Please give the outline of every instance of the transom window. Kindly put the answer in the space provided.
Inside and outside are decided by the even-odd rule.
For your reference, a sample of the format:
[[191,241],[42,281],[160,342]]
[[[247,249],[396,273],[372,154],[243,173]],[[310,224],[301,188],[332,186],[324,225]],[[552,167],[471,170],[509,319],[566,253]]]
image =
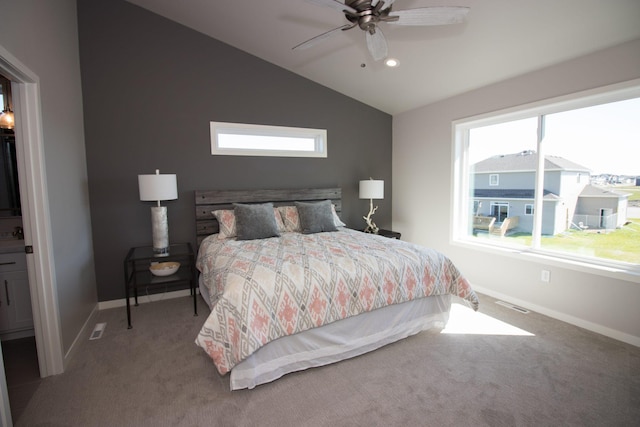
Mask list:
[[211,151],[213,155],[258,156],[299,157],[327,157],[327,131],[322,129],[297,128],[262,125],[216,122],[211,122],[210,126],[211,136]]

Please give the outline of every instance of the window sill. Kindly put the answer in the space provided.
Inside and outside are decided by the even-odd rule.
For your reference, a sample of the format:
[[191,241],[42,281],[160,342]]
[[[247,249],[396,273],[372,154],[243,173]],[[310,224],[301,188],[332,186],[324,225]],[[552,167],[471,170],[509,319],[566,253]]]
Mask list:
[[573,270],[585,273],[598,275],[636,283],[640,283],[640,269],[636,268],[627,268],[623,265],[592,262],[572,258],[568,255],[563,257],[562,254],[522,248],[492,245],[477,242],[458,239],[454,239],[451,243],[455,246],[462,247],[468,249],[510,257],[523,261],[537,262],[546,266],[554,266]]

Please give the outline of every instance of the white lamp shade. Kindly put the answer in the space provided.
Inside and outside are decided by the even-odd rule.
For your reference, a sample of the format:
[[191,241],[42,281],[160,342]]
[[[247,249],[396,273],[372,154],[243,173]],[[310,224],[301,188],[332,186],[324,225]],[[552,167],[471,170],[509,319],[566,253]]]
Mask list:
[[384,199],[384,180],[376,180],[370,179],[368,180],[361,180],[359,184],[359,199]]
[[138,175],[139,191],[141,201],[153,201],[174,200],[178,198],[177,187],[177,180],[175,174],[159,174],[159,170],[156,170],[156,174],[142,175]]

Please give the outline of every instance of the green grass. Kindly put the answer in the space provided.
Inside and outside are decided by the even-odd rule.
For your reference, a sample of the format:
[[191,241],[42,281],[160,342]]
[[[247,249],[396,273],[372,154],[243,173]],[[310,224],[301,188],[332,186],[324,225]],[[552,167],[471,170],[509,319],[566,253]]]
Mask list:
[[619,187],[614,187],[615,190],[618,191],[626,193],[632,193],[629,197],[628,201],[640,200],[640,187],[638,186],[621,186]]
[[[590,230],[586,231],[570,230],[555,236],[543,236],[541,240],[541,248],[573,253],[580,255],[596,257],[632,263],[640,265],[640,218],[629,218],[627,224],[621,228],[609,231],[601,230]],[[506,241],[512,241],[519,244],[530,246],[532,236],[520,233],[505,237]]]

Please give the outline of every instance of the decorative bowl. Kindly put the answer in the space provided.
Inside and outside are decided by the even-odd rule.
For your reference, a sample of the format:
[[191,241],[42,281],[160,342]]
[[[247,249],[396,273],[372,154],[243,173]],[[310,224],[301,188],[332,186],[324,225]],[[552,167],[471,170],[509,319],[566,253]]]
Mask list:
[[178,270],[180,266],[180,262],[159,262],[150,265],[149,269],[153,275],[158,276],[168,276],[174,274]]

